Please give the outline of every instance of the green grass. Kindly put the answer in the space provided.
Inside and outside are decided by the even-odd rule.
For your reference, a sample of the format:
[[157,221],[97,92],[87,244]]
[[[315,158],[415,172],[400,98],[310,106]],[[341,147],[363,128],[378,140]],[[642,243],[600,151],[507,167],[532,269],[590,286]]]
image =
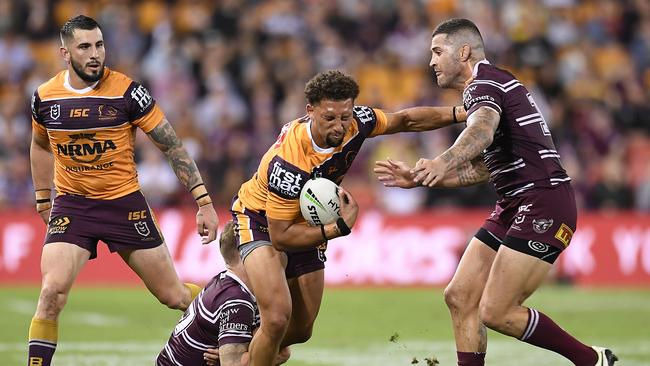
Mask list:
[[[439,289],[327,289],[313,337],[307,344],[294,346],[290,366],[339,366],[410,365],[415,357],[421,365],[426,365],[425,358],[436,357],[442,365],[455,365],[455,352],[449,317]],[[75,288],[60,320],[59,345],[53,366],[80,366],[151,365],[181,313],[166,309],[143,289],[89,288]],[[650,365],[650,290],[591,290],[571,288],[545,287],[533,296],[527,304],[541,310],[586,343],[611,346],[617,353],[625,366]],[[34,288],[14,288],[0,287],[0,305],[3,310],[0,319],[0,363],[4,366],[24,365],[26,361],[26,338],[38,291]],[[562,357],[492,332],[489,336],[487,364],[503,366],[572,365]]]

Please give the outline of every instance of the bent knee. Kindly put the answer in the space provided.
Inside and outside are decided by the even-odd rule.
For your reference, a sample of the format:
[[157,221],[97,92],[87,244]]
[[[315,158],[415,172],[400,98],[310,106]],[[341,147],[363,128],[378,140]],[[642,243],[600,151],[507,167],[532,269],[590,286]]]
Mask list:
[[261,313],[261,323],[260,325],[267,333],[281,337],[285,334],[289,324],[291,315],[291,309],[289,308],[287,312],[286,309],[273,311],[269,311],[265,313]]
[[190,295],[187,295],[184,291],[164,291],[160,293],[154,294],[160,303],[166,306],[171,309],[181,310],[185,310],[189,306],[190,300]]
[[481,301],[479,308],[479,317],[482,323],[487,327],[494,330],[498,330],[503,329],[507,313],[507,310],[497,306],[487,301]]
[[445,302],[450,310],[456,310],[476,308],[477,305],[470,295],[469,291],[452,285],[450,284],[445,288],[444,293],[444,298]]

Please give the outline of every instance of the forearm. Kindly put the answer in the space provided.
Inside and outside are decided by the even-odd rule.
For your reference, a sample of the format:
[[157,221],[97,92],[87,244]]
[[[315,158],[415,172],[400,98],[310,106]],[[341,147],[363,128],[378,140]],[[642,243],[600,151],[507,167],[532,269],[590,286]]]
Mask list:
[[342,235],[336,223],[331,223],[323,226],[322,231],[320,226],[310,226],[303,222],[301,223],[295,223],[290,225],[284,230],[279,229],[275,230],[269,230],[272,244],[278,250],[306,249],[313,248],[331,239],[333,239]]
[[427,131],[437,129],[451,125],[455,123],[466,121],[466,114],[462,106],[456,106],[454,107],[415,107],[402,110],[394,114],[397,122],[394,129],[389,129],[386,133]]
[[241,366],[241,360],[244,353],[248,351],[248,347],[249,343],[235,343],[233,344],[227,344],[219,347],[219,361],[221,366]]
[[443,188],[452,188],[469,186],[485,182],[489,179],[490,174],[485,165],[482,156],[479,155],[471,161],[464,163],[454,169],[449,170],[437,186]]
[[481,154],[493,141],[493,132],[484,126],[479,124],[472,124],[465,129],[460,135],[454,144],[450,148],[440,155],[440,159],[447,163],[448,170],[453,170],[472,160]]

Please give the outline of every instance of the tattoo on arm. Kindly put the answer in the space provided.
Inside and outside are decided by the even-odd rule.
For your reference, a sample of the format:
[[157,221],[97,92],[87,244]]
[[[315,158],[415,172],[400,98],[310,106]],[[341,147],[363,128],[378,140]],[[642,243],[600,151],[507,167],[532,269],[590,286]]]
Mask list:
[[499,114],[491,108],[485,107],[481,107],[468,118],[467,127],[460,135],[452,147],[451,147],[439,157],[447,163],[449,168],[453,169],[458,167],[480,155],[480,153],[492,143],[500,118]]
[[490,174],[487,168],[484,163],[482,155],[479,155],[470,161],[457,167],[456,172],[459,182],[460,186],[468,186],[483,182],[489,178]]
[[248,351],[248,347],[249,343],[234,343],[228,344],[219,347],[219,361],[222,366],[237,366],[241,365],[241,358],[244,353]]
[[183,146],[181,141],[176,134],[169,122],[166,119],[147,134],[154,143],[166,156],[170,165],[181,182],[188,190],[198,184],[203,182],[195,162],[189,155],[187,151]]

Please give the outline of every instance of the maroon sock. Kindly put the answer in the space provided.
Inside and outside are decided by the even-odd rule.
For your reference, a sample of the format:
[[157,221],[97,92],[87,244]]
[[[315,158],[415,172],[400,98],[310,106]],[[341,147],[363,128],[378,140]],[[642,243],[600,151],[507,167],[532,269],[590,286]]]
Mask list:
[[534,309],[528,308],[529,317],[527,326],[520,340],[538,347],[544,348],[555,352],[565,357],[570,360],[577,366],[592,366],[596,363],[598,356],[592,348],[582,343],[566,332],[547,316]]
[[457,352],[458,366],[484,366],[485,353],[477,352]]
[[29,340],[28,357],[28,366],[50,366],[55,350],[56,344],[45,341],[39,340]]

